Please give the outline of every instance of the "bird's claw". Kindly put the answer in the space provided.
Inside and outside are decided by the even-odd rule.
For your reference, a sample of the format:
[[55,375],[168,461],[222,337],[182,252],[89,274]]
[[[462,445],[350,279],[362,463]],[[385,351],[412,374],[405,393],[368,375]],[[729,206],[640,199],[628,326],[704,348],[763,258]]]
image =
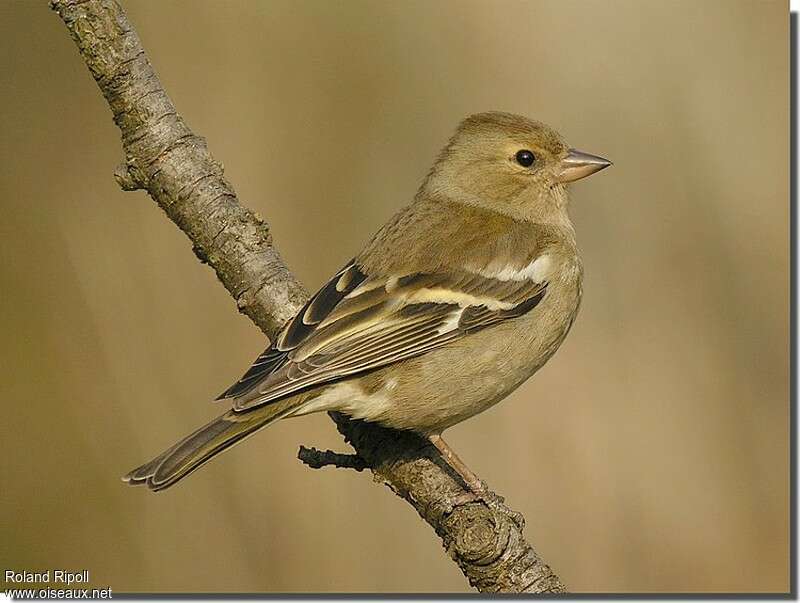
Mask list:
[[454,497],[451,502],[453,508],[463,505],[475,502],[481,502],[491,508],[496,507],[504,502],[504,499],[487,488],[481,481],[476,484],[469,484],[469,489]]
[[482,503],[492,510],[500,512],[508,516],[520,529],[524,528],[525,521],[524,517],[521,513],[512,510],[504,505],[505,499],[484,487],[480,489],[472,489],[465,491],[451,499],[449,506],[449,513],[461,506],[472,503]]

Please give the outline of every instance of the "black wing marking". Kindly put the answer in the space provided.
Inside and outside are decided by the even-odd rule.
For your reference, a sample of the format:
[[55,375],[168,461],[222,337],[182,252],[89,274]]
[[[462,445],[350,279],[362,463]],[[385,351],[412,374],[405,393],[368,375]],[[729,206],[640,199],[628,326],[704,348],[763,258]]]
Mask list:
[[364,281],[366,277],[352,260],[311,298],[304,308],[291,320],[278,338],[275,346],[278,350],[285,351],[292,350],[302,343],[315,329],[318,324],[338,305],[340,301]]
[[459,321],[459,328],[465,332],[470,333],[479,330],[508,319],[518,317],[523,315],[535,308],[541,301],[546,293],[547,283],[543,283],[539,291],[513,308],[506,310],[490,310],[484,306],[474,306],[465,308]]
[[277,339],[275,343],[258,356],[246,373],[234,384],[217,397],[217,401],[241,396],[247,393],[263,379],[277,370],[286,363],[290,351],[299,345],[314,331],[316,327],[337,305],[341,300],[358,286],[366,278],[352,260],[341,270],[309,300],[303,308],[287,325]]

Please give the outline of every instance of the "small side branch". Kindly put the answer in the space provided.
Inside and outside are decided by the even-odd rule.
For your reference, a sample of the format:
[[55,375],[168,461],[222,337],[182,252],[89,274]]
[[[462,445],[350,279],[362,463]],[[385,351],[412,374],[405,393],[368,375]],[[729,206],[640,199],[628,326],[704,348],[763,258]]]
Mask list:
[[349,454],[337,453],[331,450],[322,451],[313,447],[309,448],[301,445],[298,454],[298,459],[311,468],[318,469],[328,466],[332,466],[337,468],[352,469],[360,472],[369,467],[362,458],[355,454]]

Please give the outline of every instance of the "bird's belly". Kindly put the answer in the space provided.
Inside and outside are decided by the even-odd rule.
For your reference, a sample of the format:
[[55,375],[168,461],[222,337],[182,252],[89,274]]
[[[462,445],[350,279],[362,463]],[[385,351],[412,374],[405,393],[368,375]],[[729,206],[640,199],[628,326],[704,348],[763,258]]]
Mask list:
[[425,433],[437,433],[491,407],[516,389],[551,357],[565,337],[577,312],[579,297],[551,290],[542,303],[526,315],[470,335],[441,348],[364,376],[358,381],[369,396],[344,412],[397,429],[410,429]]

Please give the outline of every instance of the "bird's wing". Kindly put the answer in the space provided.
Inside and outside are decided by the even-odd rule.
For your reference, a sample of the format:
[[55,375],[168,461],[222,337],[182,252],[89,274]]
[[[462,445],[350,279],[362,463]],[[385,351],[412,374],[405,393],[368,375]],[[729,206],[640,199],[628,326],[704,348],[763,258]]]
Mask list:
[[246,410],[287,396],[311,386],[335,380],[417,356],[468,334],[528,312],[540,302],[546,291],[547,283],[531,280],[503,280],[465,271],[436,274],[413,274],[385,277],[369,277],[355,263],[351,262],[329,281],[288,324],[273,346],[262,354],[240,381],[220,397],[235,397],[234,410]]
[[295,317],[287,323],[275,343],[258,356],[245,374],[234,384],[216,398],[217,401],[241,396],[249,392],[263,379],[286,363],[290,351],[300,343],[343,298],[355,289],[366,277],[352,260],[338,272],[312,297]]

